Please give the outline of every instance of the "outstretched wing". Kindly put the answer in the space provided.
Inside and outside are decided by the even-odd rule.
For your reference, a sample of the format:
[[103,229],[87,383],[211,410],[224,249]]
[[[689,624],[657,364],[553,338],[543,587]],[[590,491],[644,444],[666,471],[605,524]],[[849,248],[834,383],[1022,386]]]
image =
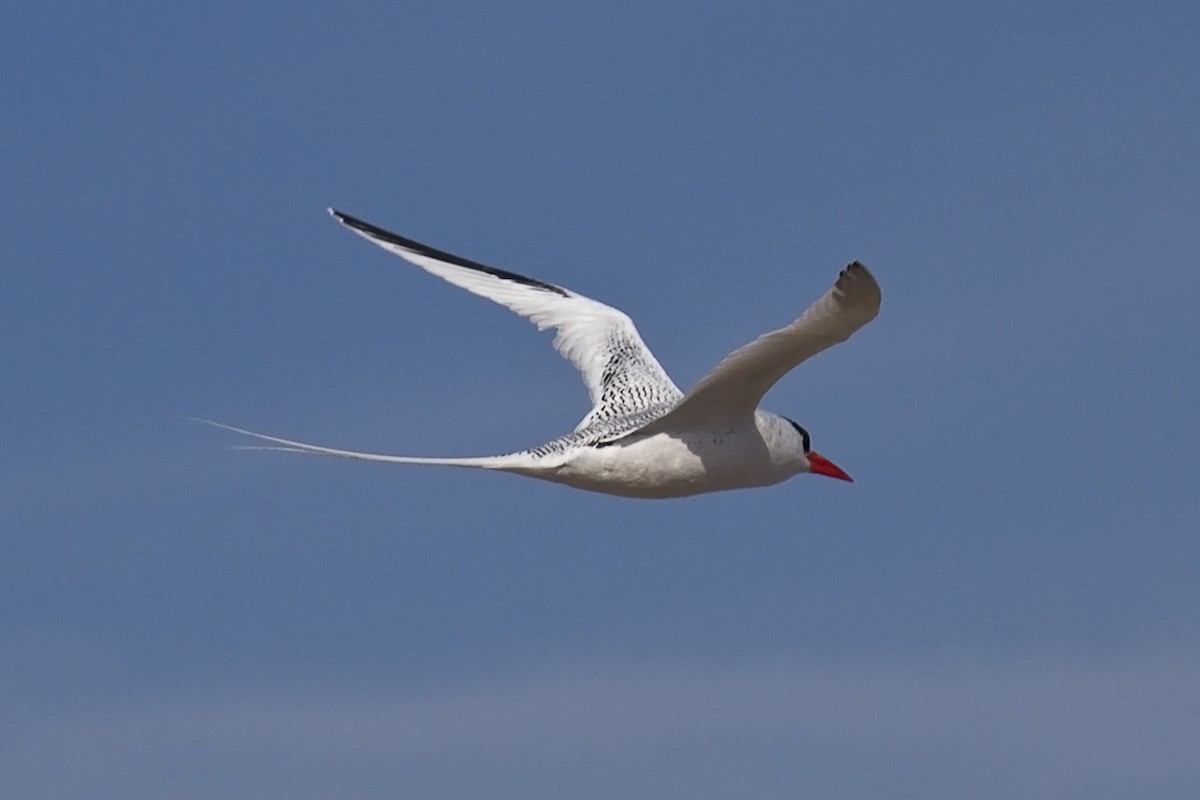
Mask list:
[[877,316],[881,301],[881,290],[865,265],[855,261],[841,271],[833,287],[788,326],[765,334],[731,353],[697,383],[674,409],[638,431],[645,434],[706,422],[734,421],[753,414],[766,392],[785,374],[810,357],[846,339]]
[[633,413],[681,398],[680,392],[642,340],[629,316],[618,310],[561,287],[450,254],[380,228],[331,208],[330,213],[341,223],[378,246],[465,290],[498,303],[533,321],[539,329],[555,328],[554,347],[580,371],[594,407],[576,429],[581,429],[595,421]]

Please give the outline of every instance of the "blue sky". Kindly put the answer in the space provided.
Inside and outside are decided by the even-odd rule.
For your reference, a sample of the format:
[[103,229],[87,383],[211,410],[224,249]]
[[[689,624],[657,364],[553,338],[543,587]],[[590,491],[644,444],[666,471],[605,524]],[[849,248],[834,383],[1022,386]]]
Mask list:
[[[1200,322],[1200,225],[1200,11],[1191,3],[913,4],[216,4],[187,9],[135,3],[26,5],[0,14],[0,197],[6,233],[0,244],[0,793],[10,797],[253,798],[1195,797],[1200,788],[1200,457]],[[802,421],[818,449],[856,477],[855,485],[807,477],[768,489],[661,502],[602,497],[506,475],[386,466],[230,450],[236,439],[185,420],[191,414],[335,446],[408,454],[465,455],[517,450],[571,428],[588,408],[578,376],[528,323],[370,247],[325,216],[329,205],[442,248],[569,287],[626,310],[677,383],[687,387],[732,348],[795,317],[854,258],[871,265],[885,292],[882,315],[851,341],[802,366],[768,394],[767,407]]]

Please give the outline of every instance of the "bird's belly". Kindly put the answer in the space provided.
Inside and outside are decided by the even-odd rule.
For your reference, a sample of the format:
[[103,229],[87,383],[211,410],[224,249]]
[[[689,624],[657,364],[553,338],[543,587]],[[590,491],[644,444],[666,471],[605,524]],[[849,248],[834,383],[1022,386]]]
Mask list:
[[722,490],[774,484],[788,477],[773,464],[760,438],[698,434],[682,438],[659,434],[627,443],[583,448],[553,473],[537,476],[586,490],[633,497],[652,498],[679,497]]

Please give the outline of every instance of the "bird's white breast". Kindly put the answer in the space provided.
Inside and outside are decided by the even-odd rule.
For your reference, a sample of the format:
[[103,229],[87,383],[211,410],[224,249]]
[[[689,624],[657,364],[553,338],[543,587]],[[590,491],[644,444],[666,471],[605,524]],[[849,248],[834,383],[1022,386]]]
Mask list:
[[679,435],[658,434],[602,447],[581,447],[551,473],[540,473],[539,477],[583,489],[633,497],[654,498],[676,497],[729,489],[768,485],[780,482],[796,472],[777,463],[756,428],[744,430],[697,431]]

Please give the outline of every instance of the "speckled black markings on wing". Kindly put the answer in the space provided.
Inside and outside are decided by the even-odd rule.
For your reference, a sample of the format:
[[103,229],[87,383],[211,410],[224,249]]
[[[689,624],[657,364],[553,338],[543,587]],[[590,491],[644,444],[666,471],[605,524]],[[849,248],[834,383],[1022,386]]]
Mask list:
[[372,237],[426,256],[458,266],[482,272],[496,277],[554,293],[564,297],[571,296],[568,291],[560,287],[515,273],[478,262],[432,247],[394,233],[334,209],[329,211],[341,222]]
[[592,412],[586,417],[581,431],[590,429],[598,423],[632,417],[653,408],[677,402],[682,395],[673,385],[663,383],[659,378],[659,369],[647,362],[645,348],[640,344],[621,337],[612,337],[606,343],[608,358],[601,374],[601,395]]
[[340,222],[401,257],[417,257],[463,269],[533,290],[542,297],[529,302],[441,273],[424,263],[413,262],[454,284],[499,303],[535,321],[540,328],[553,327],[557,330],[555,346],[582,371],[594,405],[573,432],[527,452],[537,456],[554,455],[571,446],[587,446],[619,437],[665,413],[684,396],[646,348],[629,317],[618,310],[558,286],[477,262],[417,242],[331,208],[330,213]]
[[674,400],[634,412],[600,419],[583,428],[564,435],[524,452],[537,457],[553,456],[568,450],[580,447],[589,447],[602,448],[616,443],[624,437],[666,413],[674,406]]

